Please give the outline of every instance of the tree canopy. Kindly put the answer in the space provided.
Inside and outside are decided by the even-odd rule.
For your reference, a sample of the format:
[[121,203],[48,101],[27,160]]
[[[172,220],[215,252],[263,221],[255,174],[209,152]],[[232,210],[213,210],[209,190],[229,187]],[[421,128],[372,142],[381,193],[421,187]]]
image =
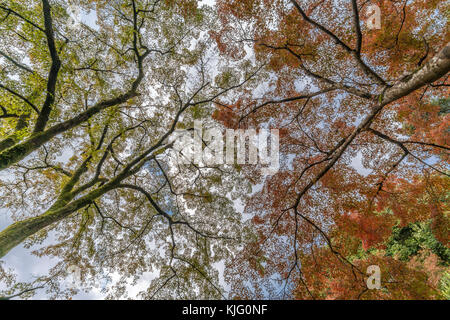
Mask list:
[[[216,0],[212,6],[195,0],[71,0],[9,0],[0,2],[0,204],[13,223],[0,232],[0,260],[22,243],[38,257],[56,257],[58,262],[47,273],[30,282],[17,281],[13,271],[0,264],[0,282],[6,287],[0,297],[30,297],[40,289],[50,298],[71,298],[81,290],[108,283],[103,289],[105,298],[128,298],[127,288],[141,281],[145,273],[157,274],[137,296],[144,299],[267,298],[298,299],[441,299],[449,297],[449,141],[448,74],[450,67],[449,5],[443,1],[349,0]],[[265,174],[262,164],[177,162],[176,136],[179,131],[196,134],[195,121],[200,119],[205,126],[225,129],[279,129],[280,167],[277,173]],[[96,26],[74,25],[71,7],[96,14]],[[375,265],[381,269],[381,289],[368,289],[368,267]],[[78,288],[67,286],[68,270],[75,265],[81,275]],[[380,10],[380,29],[368,24],[369,5]],[[225,264],[223,282],[217,266]]]

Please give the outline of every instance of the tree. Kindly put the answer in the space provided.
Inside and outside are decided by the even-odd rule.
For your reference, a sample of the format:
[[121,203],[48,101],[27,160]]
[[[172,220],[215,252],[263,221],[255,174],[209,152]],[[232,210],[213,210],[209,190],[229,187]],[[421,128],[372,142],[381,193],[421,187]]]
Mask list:
[[[50,116],[41,122],[42,108],[36,116],[15,98],[5,107],[7,115],[17,111],[17,116],[27,113],[25,120],[39,129],[22,138],[17,132],[19,119],[6,117],[6,133],[9,127],[14,132],[5,139],[15,144],[2,151],[5,161],[2,167],[8,174],[0,184],[3,204],[11,211],[16,222],[0,232],[0,257],[4,256],[13,248],[25,240],[27,246],[43,241],[51,232],[57,241],[35,252],[38,256],[49,255],[61,259],[48,276],[39,278],[32,285],[18,284],[4,296],[16,296],[22,292],[29,293],[33,288],[45,286],[50,295],[69,297],[76,292],[60,286],[59,280],[68,276],[66,270],[73,265],[81,270],[83,286],[92,287],[116,272],[122,276],[110,293],[112,297],[123,297],[127,294],[123,289],[131,277],[136,281],[143,273],[158,269],[160,274],[143,293],[142,297],[217,298],[224,295],[218,283],[218,273],[211,265],[228,257],[233,247],[239,243],[240,223],[226,194],[240,191],[234,185],[240,178],[224,166],[209,166],[191,163],[184,166],[174,164],[173,136],[178,129],[191,130],[196,116],[213,112],[212,102],[219,98],[225,99],[232,91],[250,81],[258,70],[257,66],[247,64],[238,69],[235,83],[222,86],[214,79],[213,67],[220,73],[222,61],[209,61],[215,50],[206,32],[214,15],[208,7],[199,8],[196,1],[158,1],[102,1],[79,3],[87,8],[95,7],[99,22],[99,31],[85,26],[77,33],[67,31],[66,8],[56,1],[51,8],[47,1],[42,1],[47,30],[53,30],[54,42],[62,42],[57,51],[62,71],[54,72],[60,82],[49,98]],[[26,16],[24,6],[14,2],[9,5],[15,22],[30,32],[40,33]],[[36,46],[23,44],[31,58],[47,56],[38,38]],[[46,58],[31,63],[36,74],[40,65],[49,65]],[[59,23],[51,27],[50,16]],[[17,87],[19,81],[11,81],[11,86]],[[38,97],[30,103],[37,105]]]
[[[249,49],[254,51],[256,60],[267,64],[263,95],[257,96],[254,91],[241,90],[239,102],[226,110],[219,108],[215,117],[227,126],[283,128],[281,142],[284,165],[276,176],[256,178],[258,171],[253,168],[246,168],[250,179],[265,186],[247,204],[246,213],[254,216],[249,224],[255,233],[243,253],[229,264],[228,281],[233,284],[233,295],[243,297],[351,298],[367,297],[365,262],[354,262],[350,258],[361,239],[365,250],[381,243],[392,233],[393,222],[399,219],[402,227],[409,223],[429,219],[446,221],[445,208],[435,191],[448,183],[448,114],[435,102],[448,96],[448,72],[450,68],[450,47],[445,17],[445,4],[437,1],[373,1],[382,11],[381,30],[372,30],[363,24],[363,13],[370,3],[361,1],[244,1],[222,0],[217,2],[223,27],[211,32],[223,54],[233,59],[242,58]],[[405,297],[435,298],[440,295],[433,291],[422,291],[424,273],[416,273],[394,258],[371,257],[371,264],[384,265],[383,274],[390,272],[398,279],[412,279],[407,284],[370,297],[386,298]],[[405,203],[400,204],[388,186],[396,181],[408,186]],[[421,181],[428,194],[427,207],[423,207],[423,201],[412,182]],[[358,155],[363,158],[362,165],[371,172],[366,176],[354,169],[351,163]],[[448,246],[448,230],[444,229],[439,239]],[[393,217],[387,220],[381,211],[393,209]],[[358,242],[345,238],[351,229]],[[436,13],[436,20],[426,19],[432,12]],[[334,286],[332,294],[320,291]],[[342,223],[343,217],[349,217],[347,223]]]
[[[74,86],[68,90],[68,85],[71,81],[78,80],[73,74],[77,71],[97,71],[95,65],[100,57],[94,56],[87,57],[87,61],[77,54],[87,44],[92,45],[92,42],[100,42],[99,50],[108,52],[101,42],[105,35],[88,37],[88,41],[72,41],[61,30],[60,39],[55,39],[55,33],[51,11],[51,7],[48,1],[42,1],[44,28],[25,17],[24,7],[28,6],[32,10],[40,10],[38,2],[22,4],[13,1],[10,6],[3,5],[0,7],[6,15],[3,20],[6,33],[5,37],[6,43],[16,42],[19,36],[18,48],[28,53],[28,59],[32,59],[33,69],[17,61],[10,53],[2,51],[1,55],[7,59],[11,66],[3,70],[3,80],[7,84],[0,84],[0,87],[8,93],[6,97],[6,106],[2,106],[3,111],[9,121],[4,128],[6,133],[10,126],[13,130],[0,144],[0,170],[7,168],[21,160],[56,136],[77,126],[91,118],[106,108],[123,104],[138,94],[137,89],[144,76],[143,63],[152,49],[139,47],[137,34],[131,37],[133,46],[129,51],[133,54],[117,56],[121,51],[112,53],[107,59],[108,63],[124,64],[131,59],[135,58],[138,74],[132,77],[131,86],[123,92],[117,92],[108,98],[106,91],[113,91],[116,87],[110,84],[98,86],[100,90],[90,92],[90,100],[98,99],[97,103],[90,105],[85,101],[87,110],[75,109],[75,114],[65,116],[62,121],[57,118],[51,119],[51,114],[60,113],[64,110],[66,104],[80,103],[82,101],[64,101],[64,96],[86,94],[86,88],[78,88]],[[50,63],[50,69],[46,78],[43,74]],[[43,46],[44,38],[48,49],[48,54]],[[110,70],[98,70],[98,72],[115,72]],[[54,122],[52,126],[46,128],[49,121]],[[135,32],[139,32],[137,25],[133,25]],[[57,93],[57,85],[64,91]],[[9,80],[13,75],[20,80]],[[28,97],[23,96],[23,92],[30,92]],[[129,78],[124,77],[123,82],[130,82]],[[73,66],[79,63],[83,67],[77,68]],[[81,89],[70,92],[72,88]],[[60,19],[68,18],[63,14]],[[45,95],[41,95],[40,91],[45,91]],[[60,55],[64,56],[62,61]]]
[[[370,1],[381,10],[381,29],[374,29],[365,24],[369,2],[356,0],[238,0],[216,0],[215,10],[196,1],[150,0],[74,1],[82,10],[96,10],[97,27],[73,28],[66,3],[58,1],[9,1],[1,5],[0,78],[0,124],[0,198],[15,222],[0,232],[0,258],[21,243],[28,247],[51,238],[33,254],[59,258],[55,267],[31,283],[18,282],[10,270],[0,267],[1,280],[10,288],[0,294],[7,298],[28,297],[44,286],[51,297],[71,297],[78,291],[63,285],[71,266],[81,270],[80,287],[91,288],[119,274],[119,279],[105,289],[107,298],[127,298],[127,284],[136,282],[146,273],[159,273],[138,296],[142,298],[227,298],[366,299],[438,299],[448,296],[448,163],[449,157],[448,73],[450,69],[450,48],[444,1]],[[265,175],[261,165],[217,165],[177,162],[180,151],[175,147],[177,132],[197,134],[194,121],[200,119],[211,125],[222,124],[224,128],[279,128],[281,165],[277,174]],[[367,285],[367,267],[375,265],[381,269],[381,290],[371,290]],[[220,286],[216,263],[226,263],[225,278],[232,288],[228,296]],[[235,211],[238,198],[245,201],[244,216]]]

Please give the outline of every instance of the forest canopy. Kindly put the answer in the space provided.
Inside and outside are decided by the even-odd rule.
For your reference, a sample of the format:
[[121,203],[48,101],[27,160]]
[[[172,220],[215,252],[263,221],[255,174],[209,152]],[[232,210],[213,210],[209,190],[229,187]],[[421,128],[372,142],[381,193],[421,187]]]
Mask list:
[[[99,297],[113,299],[450,299],[449,192],[450,117],[448,80],[450,65],[449,4],[444,1],[407,0],[219,0],[213,1],[175,0],[0,0],[0,299],[33,298],[69,299],[97,292]],[[49,262],[44,273],[23,275],[12,262],[18,254]],[[379,270],[379,286],[373,289],[370,270]],[[261,154],[261,140],[270,150],[271,163]],[[252,153],[252,139],[259,138],[259,154]],[[276,159],[276,171],[265,168]]]

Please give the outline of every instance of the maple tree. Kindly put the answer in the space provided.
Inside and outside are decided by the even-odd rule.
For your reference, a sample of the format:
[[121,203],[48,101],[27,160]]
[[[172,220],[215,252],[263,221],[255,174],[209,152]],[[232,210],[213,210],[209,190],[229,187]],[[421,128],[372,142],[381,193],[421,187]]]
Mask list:
[[[32,4],[14,1],[8,3],[2,25],[5,30],[4,44],[12,43],[12,37],[19,37],[20,58],[2,48],[7,59],[2,72],[3,82],[8,84],[7,95],[2,96],[6,115],[1,120],[4,135],[2,157],[3,176],[0,185],[2,205],[16,222],[0,232],[0,258],[25,240],[25,247],[40,243],[53,234],[57,241],[34,252],[36,256],[51,256],[59,258],[59,263],[44,276],[29,284],[18,282],[8,270],[2,269],[2,279],[10,286],[3,296],[13,297],[33,294],[33,288],[45,287],[50,297],[70,297],[78,291],[64,286],[68,268],[77,266],[82,274],[82,283],[85,288],[92,288],[102,281],[110,281],[110,274],[119,274],[121,279],[115,282],[111,297],[123,297],[127,295],[124,289],[131,277],[135,281],[144,273],[157,269],[160,275],[141,293],[143,297],[222,297],[217,271],[211,265],[229,256],[232,248],[239,244],[240,224],[228,194],[241,192],[235,184],[241,180],[234,172],[218,166],[205,166],[192,163],[182,166],[173,165],[173,135],[178,129],[191,130],[195,118],[213,111],[211,101],[231,94],[233,90],[251,80],[258,69],[257,65],[242,66],[236,74],[237,80],[231,84],[220,84],[221,61],[209,61],[215,49],[206,31],[211,24],[211,8],[198,6],[196,1],[107,1],[77,2],[83,9],[95,8],[98,18],[98,30],[85,26],[78,30],[71,30],[68,25],[66,5],[58,2],[36,1]],[[46,98],[36,94],[45,82],[49,83]],[[43,19],[31,14],[25,7],[42,12]],[[18,96],[18,92],[29,93],[28,103]],[[50,66],[50,74],[46,82],[42,76]],[[25,61],[29,58],[27,65],[18,66],[14,61]],[[34,111],[30,104],[38,105],[42,100],[43,106]],[[39,26],[39,20],[45,20],[45,29]],[[192,210],[199,210],[202,215],[193,215]],[[32,70],[37,80],[25,68]],[[220,188],[213,189],[220,181]]]
[[[222,54],[238,60],[252,50],[255,60],[266,63],[264,89],[259,91],[244,89],[239,93],[239,103],[226,110],[218,107],[215,118],[230,127],[252,127],[267,126],[283,129],[280,143],[284,161],[279,173],[271,177],[258,177],[258,168],[247,168],[249,178],[264,185],[247,203],[245,212],[254,216],[248,223],[255,234],[244,251],[228,264],[227,279],[232,286],[232,295],[240,298],[289,297],[305,299],[411,299],[443,298],[436,279],[443,276],[449,257],[437,263],[435,253],[429,253],[431,261],[410,265],[386,253],[386,244],[396,227],[405,227],[410,223],[431,221],[433,235],[448,249],[448,176],[449,124],[448,105],[449,37],[446,14],[449,5],[439,1],[249,1],[219,0],[218,5],[222,24],[221,29],[210,31]],[[383,290],[368,290],[366,268],[371,265],[381,266]],[[377,5],[381,12],[381,29],[370,29],[364,22],[368,5]],[[359,157],[366,173],[356,170],[352,162]],[[434,271],[433,285],[427,280]],[[361,254],[374,249],[375,253]]]
[[[64,286],[69,266],[81,268],[81,288],[93,288],[101,282],[112,284],[103,291],[107,298],[128,298],[127,286],[137,283],[145,272],[158,274],[137,297],[147,298],[438,299],[449,297],[448,177],[449,143],[448,73],[450,69],[450,48],[447,22],[448,6],[444,1],[338,0],[217,0],[213,8],[198,1],[148,0],[79,0],[69,2],[86,11],[96,10],[98,28],[71,26],[68,3],[61,1],[29,1],[8,0],[0,3],[0,92],[0,200],[14,222],[0,233],[0,259],[20,244],[35,249],[33,255],[59,258],[50,271],[31,283],[19,282],[12,271],[0,265],[0,280],[9,288],[0,294],[6,298],[29,297],[43,288],[50,298],[73,297],[79,290]],[[281,169],[271,176],[262,174],[262,165],[213,165],[173,162],[177,150],[172,139],[178,130],[193,131],[197,119],[235,129],[279,128]],[[381,29],[371,29],[365,24],[370,3],[381,9]],[[375,264],[381,268],[381,290],[369,290],[367,268]],[[218,263],[225,262],[225,279],[232,289],[227,294],[219,283]],[[235,211],[238,202],[246,203],[243,214]],[[358,171],[354,159],[361,159]]]

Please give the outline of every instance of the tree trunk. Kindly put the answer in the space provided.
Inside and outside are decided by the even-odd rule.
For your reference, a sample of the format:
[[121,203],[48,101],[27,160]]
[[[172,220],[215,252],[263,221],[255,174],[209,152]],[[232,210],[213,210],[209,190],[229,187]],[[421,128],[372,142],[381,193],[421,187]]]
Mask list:
[[96,114],[109,107],[121,104],[138,95],[133,91],[129,91],[129,92],[113,99],[103,101],[90,108],[84,112],[73,118],[56,125],[42,132],[36,133],[22,143],[17,144],[7,149],[0,153],[0,171],[9,167],[17,163],[49,141],[54,137],[75,127],[86,121]]
[[0,259],[4,256],[12,249],[23,241],[28,237],[61,220],[89,204],[96,199],[114,188],[116,184],[111,184],[111,183],[89,193],[89,194],[68,204],[67,203],[70,199],[58,201],[46,212],[38,216],[19,221],[14,223],[7,228],[0,232]]

